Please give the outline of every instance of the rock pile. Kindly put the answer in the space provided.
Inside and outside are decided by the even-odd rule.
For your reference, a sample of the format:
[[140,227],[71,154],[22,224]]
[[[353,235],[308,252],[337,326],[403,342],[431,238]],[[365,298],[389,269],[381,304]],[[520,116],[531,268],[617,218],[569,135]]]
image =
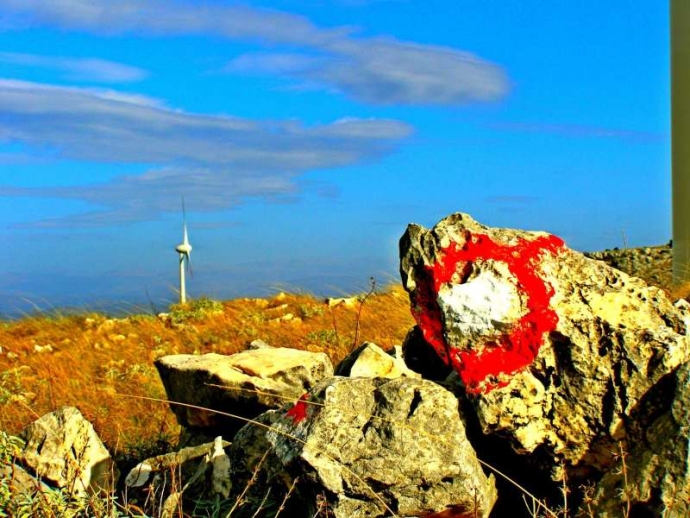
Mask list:
[[648,283],[665,289],[672,285],[672,249],[670,245],[661,246],[615,249],[584,253],[587,257],[603,261],[609,265],[622,271],[629,275],[642,278]]
[[[386,352],[375,344],[364,343],[334,369],[325,355],[259,344],[238,355],[180,355],[164,357],[155,362],[188,444],[180,451],[144,460],[122,478],[132,493],[154,487],[167,494],[163,508],[169,511],[202,496],[236,504],[237,516],[325,516],[341,518],[415,517],[438,518],[554,516],[565,486],[572,516],[690,516],[690,304],[682,300],[672,304],[663,291],[602,262],[569,249],[561,239],[545,233],[485,227],[464,214],[454,214],[430,229],[411,224],[400,241],[401,275],[417,322],[402,346]],[[15,467],[32,481],[64,484],[34,461],[43,456],[43,445],[66,435],[75,411],[68,409],[50,419],[50,437],[33,439],[25,432],[26,446]],[[96,490],[114,482],[100,476],[110,461],[97,446],[88,446],[94,457],[78,470],[82,491]],[[540,501],[527,499],[531,509],[525,507],[515,484],[530,490]],[[173,492],[169,490],[171,471],[182,476]],[[47,465],[60,466],[47,453]],[[98,445],[92,438],[78,443]]]
[[[618,458],[610,452],[651,441],[648,428],[659,419],[659,405],[672,406],[649,396],[690,359],[690,305],[683,300],[673,305],[662,290],[567,248],[562,240],[550,234],[484,227],[462,213],[446,218],[430,230],[411,224],[401,240],[401,272],[422,336],[460,377],[460,396],[469,402],[484,435],[506,440],[518,454],[532,458],[532,465],[550,473],[554,480],[569,480],[574,489],[612,472]],[[663,491],[645,504],[653,507],[672,498]]]

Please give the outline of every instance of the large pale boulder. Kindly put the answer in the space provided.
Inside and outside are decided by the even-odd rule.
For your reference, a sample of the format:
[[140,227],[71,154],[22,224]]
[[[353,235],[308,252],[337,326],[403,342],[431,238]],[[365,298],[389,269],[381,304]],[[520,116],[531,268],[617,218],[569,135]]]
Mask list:
[[631,415],[652,386],[688,359],[690,351],[688,333],[690,306],[683,300],[674,305],[661,290],[567,248],[561,238],[545,233],[485,227],[462,213],[447,217],[430,230],[411,224],[400,241],[402,281],[411,298],[413,312],[424,337],[442,359],[457,371],[484,433],[508,438],[516,450],[527,455],[539,449],[540,457],[551,457],[554,478],[564,476],[558,467],[565,466],[568,477],[606,471],[616,461],[611,452],[629,436]]
[[229,356],[212,353],[201,355],[174,355],[162,357],[155,362],[173,411],[182,426],[209,434],[221,434],[228,437],[228,430],[236,430],[244,424],[243,419],[252,418],[269,409],[283,406],[285,402],[298,397],[309,390],[320,380],[333,374],[333,366],[326,354],[286,348],[259,348]]
[[[337,518],[371,518],[387,516],[430,516],[436,512],[447,512],[449,516],[488,516],[497,496],[493,477],[485,475],[466,436],[462,419],[458,412],[458,402],[451,392],[430,381],[402,377],[390,380],[381,378],[346,378],[336,377],[324,381],[293,405],[260,416],[261,426],[247,424],[236,436],[230,451],[231,464],[240,478],[246,478],[257,469],[274,486],[282,486],[283,494],[296,479],[297,486],[293,493],[302,505],[313,506],[320,501]],[[295,516],[313,516],[317,509],[302,509]],[[257,485],[259,493],[266,491],[261,485]]]
[[26,427],[20,435],[25,444],[18,457],[18,461],[42,480],[59,488],[64,488],[72,494],[78,496],[100,490],[110,490],[117,475],[111,456],[98,436],[93,427],[75,407],[62,407],[56,411],[46,414]]

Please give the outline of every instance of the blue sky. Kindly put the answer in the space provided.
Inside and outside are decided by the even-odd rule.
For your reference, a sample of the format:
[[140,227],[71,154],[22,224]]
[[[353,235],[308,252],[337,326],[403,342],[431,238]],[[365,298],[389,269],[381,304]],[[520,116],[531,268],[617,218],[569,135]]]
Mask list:
[[322,295],[364,290],[371,275],[383,284],[397,279],[397,241],[409,222],[431,226],[451,212],[466,212],[487,225],[552,231],[577,250],[661,244],[670,239],[670,134],[668,6],[663,2],[580,2],[428,0],[197,1],[99,0],[0,0],[0,229],[6,253],[0,275],[0,313],[74,305],[131,310],[152,300],[160,310],[175,299],[177,256],[173,248],[181,239],[181,196],[185,197],[194,271],[188,286],[191,297],[265,296],[281,288],[306,290]]

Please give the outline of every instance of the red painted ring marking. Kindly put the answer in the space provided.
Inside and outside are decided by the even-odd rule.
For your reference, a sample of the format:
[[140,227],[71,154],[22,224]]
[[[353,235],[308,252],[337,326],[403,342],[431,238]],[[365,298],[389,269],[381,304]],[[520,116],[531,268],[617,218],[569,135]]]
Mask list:
[[[533,363],[543,342],[544,335],[554,330],[558,323],[558,315],[549,305],[554,292],[553,287],[536,274],[543,252],[557,254],[564,245],[564,241],[554,235],[540,236],[533,240],[519,238],[515,245],[498,244],[485,234],[472,234],[467,230],[464,247],[454,243],[442,249],[439,259],[434,265],[425,267],[424,277],[413,294],[414,309],[413,314],[426,339],[434,348],[443,360],[456,370],[470,393],[486,393],[496,388],[506,385],[505,375],[510,375]],[[477,351],[456,351],[448,346],[443,331],[443,321],[437,299],[438,292],[444,284],[453,282],[453,278],[462,278],[465,269],[475,260],[490,260],[504,262],[517,281],[518,288],[524,296],[527,313],[517,321],[510,332],[500,336]]]

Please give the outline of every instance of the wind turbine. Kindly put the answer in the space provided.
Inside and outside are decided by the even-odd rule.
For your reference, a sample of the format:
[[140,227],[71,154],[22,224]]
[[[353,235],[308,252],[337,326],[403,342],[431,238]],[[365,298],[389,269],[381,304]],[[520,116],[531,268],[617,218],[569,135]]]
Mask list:
[[189,270],[190,276],[192,275],[190,254],[191,256],[192,247],[189,242],[186,221],[186,213],[183,197],[182,201],[183,215],[183,242],[175,247],[175,249],[179,254],[179,271],[180,287],[179,291],[180,295],[180,304],[186,304],[186,287],[185,270]]
[[674,280],[679,283],[690,280],[690,206],[688,202],[690,195],[690,37],[690,4],[685,0],[670,0],[671,50],[672,161],[672,235],[673,269]]

